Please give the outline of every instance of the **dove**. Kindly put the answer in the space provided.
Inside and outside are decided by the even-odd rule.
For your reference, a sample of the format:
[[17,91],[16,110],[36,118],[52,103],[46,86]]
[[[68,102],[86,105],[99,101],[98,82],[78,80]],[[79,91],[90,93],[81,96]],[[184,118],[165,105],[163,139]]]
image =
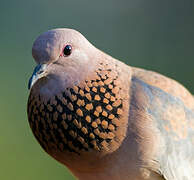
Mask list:
[[35,137],[43,149],[52,157],[67,167],[75,177],[81,180],[96,180],[100,179],[104,180],[109,178],[113,180],[192,180],[194,175],[194,98],[190,92],[180,84],[174,80],[155,72],[129,66],[103,52],[92,45],[82,34],[75,30],[64,28],[58,28],[42,33],[35,41],[32,48],[32,55],[37,64],[31,77],[28,86],[30,90],[27,106],[27,113],[30,126]]

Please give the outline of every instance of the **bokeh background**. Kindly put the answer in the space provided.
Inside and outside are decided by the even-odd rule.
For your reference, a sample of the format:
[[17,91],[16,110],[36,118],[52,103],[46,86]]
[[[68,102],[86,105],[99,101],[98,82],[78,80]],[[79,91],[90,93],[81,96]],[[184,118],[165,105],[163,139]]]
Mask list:
[[65,167],[58,163],[46,154],[39,146],[32,134],[28,124],[26,110],[26,104],[29,92],[27,88],[28,80],[35,64],[31,56],[31,47],[34,40],[39,34],[50,29],[58,27],[67,27],[76,29],[83,33],[95,46],[130,65],[153,70],[159,72],[175,79],[185,85],[188,89],[194,93],[194,5],[194,0],[178,0],[174,1],[164,0],[124,0],[120,1],[116,0],[83,0],[79,1],[73,0],[54,0],[22,0],[12,1],[0,0],[0,179],[3,180],[35,180],[49,180],[74,179]]

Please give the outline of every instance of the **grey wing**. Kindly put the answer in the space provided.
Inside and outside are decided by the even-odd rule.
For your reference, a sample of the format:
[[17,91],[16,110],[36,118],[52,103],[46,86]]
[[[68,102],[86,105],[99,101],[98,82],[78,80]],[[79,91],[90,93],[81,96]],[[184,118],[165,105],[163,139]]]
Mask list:
[[161,150],[160,154],[157,158],[159,165],[159,170],[161,175],[167,180],[189,180],[194,179],[194,111],[185,107],[183,103],[180,99],[169,94],[156,87],[149,85],[138,79],[133,79],[133,81],[136,81],[136,84],[140,84],[144,92],[147,96],[147,110],[148,114],[152,117],[160,133],[163,140],[164,145],[164,149]]

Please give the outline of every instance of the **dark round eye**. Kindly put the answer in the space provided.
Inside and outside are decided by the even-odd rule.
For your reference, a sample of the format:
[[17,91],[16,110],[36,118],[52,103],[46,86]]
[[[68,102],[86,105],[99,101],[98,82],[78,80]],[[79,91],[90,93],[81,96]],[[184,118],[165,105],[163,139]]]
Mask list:
[[64,57],[65,56],[67,56],[71,54],[72,50],[72,49],[71,45],[66,45],[63,50]]

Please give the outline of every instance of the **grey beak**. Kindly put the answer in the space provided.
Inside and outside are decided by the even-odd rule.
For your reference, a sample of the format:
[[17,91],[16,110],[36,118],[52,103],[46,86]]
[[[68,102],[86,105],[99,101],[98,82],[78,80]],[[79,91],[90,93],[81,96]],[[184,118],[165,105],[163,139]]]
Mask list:
[[29,80],[28,85],[28,89],[32,89],[31,88],[37,80],[41,78],[45,72],[46,66],[47,68],[47,64],[38,64],[34,69],[33,73],[30,79]]

